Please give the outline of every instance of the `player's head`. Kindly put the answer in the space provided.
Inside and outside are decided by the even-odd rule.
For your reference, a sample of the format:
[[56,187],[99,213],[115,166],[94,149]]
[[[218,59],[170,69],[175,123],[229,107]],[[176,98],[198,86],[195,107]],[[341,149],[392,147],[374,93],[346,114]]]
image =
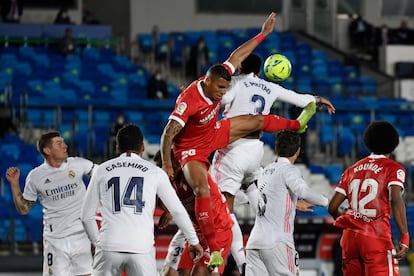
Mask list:
[[295,155],[295,154],[299,154],[301,142],[301,139],[299,134],[293,131],[282,131],[277,134],[277,135],[275,147],[275,151],[278,156],[281,157],[291,157]]
[[51,156],[56,159],[59,159],[63,160],[67,158],[68,156],[67,150],[67,146],[60,134],[59,132],[55,131],[51,131],[43,134],[41,136],[37,142],[37,149],[43,156],[43,157],[47,159],[50,155]]
[[230,72],[221,64],[217,64],[210,67],[207,72],[205,78],[203,87],[205,95],[209,98],[214,101],[219,100],[226,92],[229,86],[230,86],[231,76]]
[[388,154],[392,153],[399,143],[399,135],[397,131],[394,126],[390,123],[386,121],[375,121],[368,125],[364,133],[363,140],[365,145],[369,151],[375,154]]
[[261,64],[262,62],[260,57],[254,54],[250,54],[246,59],[242,61],[239,67],[239,73],[242,74],[246,74],[253,73],[257,75],[261,74],[260,73],[261,68]]
[[137,126],[132,124],[128,124],[120,129],[117,134],[116,138],[116,142],[117,148],[118,153],[123,153],[128,151],[133,152],[140,154],[144,151],[143,136],[141,129]]

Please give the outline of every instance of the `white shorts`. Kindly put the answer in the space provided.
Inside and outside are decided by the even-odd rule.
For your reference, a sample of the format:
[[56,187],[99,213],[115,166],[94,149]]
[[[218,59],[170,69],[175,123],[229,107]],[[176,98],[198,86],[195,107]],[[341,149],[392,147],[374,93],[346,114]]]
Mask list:
[[105,251],[100,247],[98,242],[95,253],[93,264],[93,269],[92,276],[119,276],[125,269],[126,275],[142,276],[153,275],[157,275],[157,271],[155,255],[155,247],[153,247],[149,253],[131,253],[121,252]]
[[56,275],[63,276],[84,275],[92,273],[92,263],[91,244],[85,232],[83,232],[64,238],[58,239],[44,238],[43,265],[43,276]]
[[210,170],[211,175],[217,184],[221,192],[227,192],[233,195],[238,191],[243,183],[249,184],[256,179],[256,172],[260,167],[263,156],[264,155],[263,142],[258,139],[253,139],[241,138],[231,144],[226,148],[216,151]]
[[267,275],[289,275],[294,276],[299,275],[299,256],[297,251],[293,248],[282,242],[278,242],[274,248],[270,249],[246,249],[246,276]]
[[179,261],[183,251],[185,244],[186,239],[182,230],[180,228],[173,237],[170,243],[168,248],[168,252],[164,263],[164,267],[170,267],[176,270],[177,270]]

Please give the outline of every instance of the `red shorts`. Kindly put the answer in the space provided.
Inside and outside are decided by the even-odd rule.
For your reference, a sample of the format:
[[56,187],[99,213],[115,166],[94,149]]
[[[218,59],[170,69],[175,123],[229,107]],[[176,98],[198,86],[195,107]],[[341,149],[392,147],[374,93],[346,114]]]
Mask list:
[[[221,275],[223,274],[226,260],[230,252],[232,241],[233,236],[231,228],[221,231],[217,231],[216,236],[218,246],[223,249],[221,254],[223,258],[224,262],[223,266],[219,267],[218,271]],[[184,269],[192,271],[193,265],[194,267],[194,262],[190,257],[188,249],[188,242],[186,242],[183,252],[178,265],[178,269]],[[208,254],[199,260],[195,265],[199,266],[203,266],[207,268],[207,265],[209,261],[209,256]]]
[[343,233],[340,244],[342,248],[342,268],[345,275],[378,275],[376,276],[385,275],[400,275],[398,261],[394,258],[395,250],[391,240],[389,241],[365,235],[349,230],[344,230]]
[[206,164],[208,168],[210,163],[208,158],[213,151],[226,147],[229,143],[230,135],[230,119],[222,119],[216,123],[216,127],[214,129],[213,139],[211,141],[208,145],[204,144],[199,146],[195,145],[195,148],[192,148],[176,150],[174,148],[174,153],[175,159],[179,161],[182,168],[187,163],[192,160],[196,160]]

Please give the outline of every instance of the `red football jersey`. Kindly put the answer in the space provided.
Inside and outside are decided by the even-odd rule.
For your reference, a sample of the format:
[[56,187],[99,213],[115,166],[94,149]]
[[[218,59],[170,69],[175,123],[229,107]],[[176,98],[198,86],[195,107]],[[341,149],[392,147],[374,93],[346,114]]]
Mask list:
[[177,150],[204,149],[205,147],[209,147],[214,136],[214,128],[217,121],[220,109],[221,100],[213,101],[205,96],[201,87],[200,81],[195,81],[181,93],[177,100],[175,108],[169,118],[178,121],[184,128],[177,135],[174,140],[174,149]]
[[[181,93],[177,99],[175,107],[169,118],[175,120],[181,124],[184,128],[177,135],[174,140],[174,150],[177,151],[187,150],[188,151],[196,149],[199,150],[208,150],[214,137],[214,130],[218,117],[220,109],[221,99],[214,101],[207,97],[205,95],[201,85],[205,77],[202,77],[192,83]],[[226,62],[223,64],[231,75],[234,73],[234,68],[230,63]]]
[[345,214],[337,218],[334,225],[343,228],[347,228],[365,235],[372,235],[379,238],[389,240],[391,239],[390,215],[391,209],[389,195],[389,189],[391,185],[396,185],[401,186],[404,190],[405,174],[405,168],[398,163],[381,155],[372,155],[359,161],[345,171],[342,176],[340,183],[334,190],[347,197],[350,207]]

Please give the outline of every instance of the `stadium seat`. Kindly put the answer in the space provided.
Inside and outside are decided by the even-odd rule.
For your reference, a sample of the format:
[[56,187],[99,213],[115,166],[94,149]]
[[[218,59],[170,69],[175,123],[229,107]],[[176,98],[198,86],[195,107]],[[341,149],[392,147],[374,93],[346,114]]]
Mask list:
[[337,184],[341,181],[340,180],[343,170],[342,165],[338,164],[328,164],[325,168],[325,172],[328,179],[330,180],[331,184]]
[[137,36],[139,48],[143,53],[151,53],[153,50],[153,44],[154,46],[152,34],[148,33],[141,33]]

